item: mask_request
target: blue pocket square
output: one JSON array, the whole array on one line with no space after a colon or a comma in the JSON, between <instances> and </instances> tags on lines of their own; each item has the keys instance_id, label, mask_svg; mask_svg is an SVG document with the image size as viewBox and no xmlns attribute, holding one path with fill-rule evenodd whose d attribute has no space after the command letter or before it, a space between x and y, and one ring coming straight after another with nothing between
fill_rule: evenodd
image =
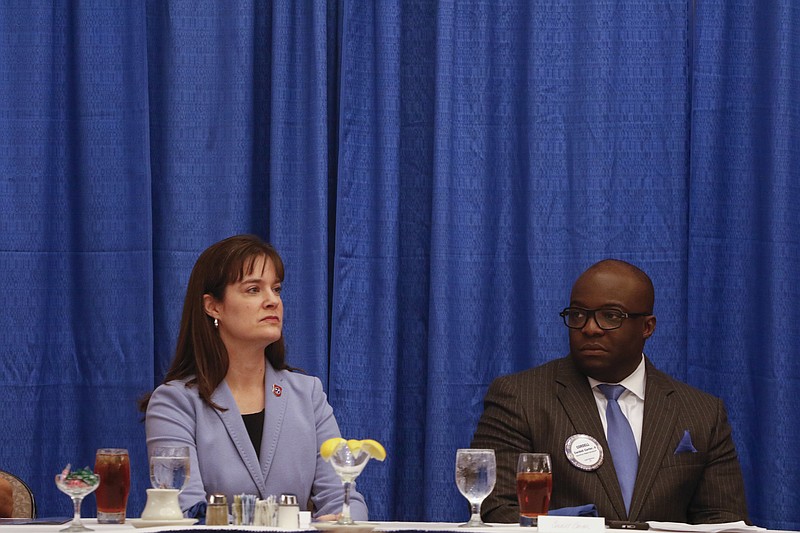
<instances>
[{"instance_id":1,"label":"blue pocket square","mask_svg":"<svg viewBox=\"0 0 800 533\"><path fill-rule=\"evenodd\" d=\"M683 436L680 441L674 452L675 455L688 452L693 453L697 452L696 448L693 446L690 434L688 429L684 431Z\"/></svg>"}]
</instances>

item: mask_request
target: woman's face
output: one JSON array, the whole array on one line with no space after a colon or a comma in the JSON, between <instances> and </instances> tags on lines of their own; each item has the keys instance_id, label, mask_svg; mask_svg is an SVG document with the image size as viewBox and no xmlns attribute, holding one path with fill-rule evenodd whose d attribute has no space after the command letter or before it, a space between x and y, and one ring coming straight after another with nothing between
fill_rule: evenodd
<instances>
[{"instance_id":1,"label":"woman's face","mask_svg":"<svg viewBox=\"0 0 800 533\"><path fill-rule=\"evenodd\" d=\"M204 295L207 314L219 320L218 332L228 349L261 349L280 339L282 334L283 312L282 300L280 296L281 284L276 274L273 262L268 257L260 257L254 262L252 271L241 280L226 287L222 301L217 301L210 295Z\"/></svg>"}]
</instances>

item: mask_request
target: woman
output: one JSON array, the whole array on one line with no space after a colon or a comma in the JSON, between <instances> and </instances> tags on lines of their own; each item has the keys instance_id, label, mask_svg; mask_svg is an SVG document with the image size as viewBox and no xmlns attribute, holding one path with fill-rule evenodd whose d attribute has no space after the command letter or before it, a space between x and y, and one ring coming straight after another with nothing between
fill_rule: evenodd
<instances>
[{"instance_id":1,"label":"woman","mask_svg":"<svg viewBox=\"0 0 800 533\"><path fill-rule=\"evenodd\" d=\"M285 346L282 334L283 308L280 292L285 268L276 250L253 235L232 236L211 246L200 255L192 271L187 288L176 353L164 381L141 406L145 413L148 452L159 446L189 446L192 463L189 480L179 497L186 517L204 516L207 494L225 494L231 503L235 494L255 494L262 499L284 493L295 494L303 510L311 499L317 520L335 519L343 504L343 486L331 467L318 456L320 444L341 434L319 379L292 371L285 361ZM362 495L352 492L351 513L355 520L367 520L367 509Z\"/></svg>"}]
</instances>

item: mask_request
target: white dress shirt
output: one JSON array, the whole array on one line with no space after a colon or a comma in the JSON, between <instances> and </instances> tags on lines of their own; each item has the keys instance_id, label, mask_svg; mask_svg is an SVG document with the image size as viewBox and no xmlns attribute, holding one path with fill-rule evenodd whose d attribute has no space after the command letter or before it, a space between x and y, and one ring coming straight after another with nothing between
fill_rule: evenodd
<instances>
[{"instance_id":1,"label":"white dress shirt","mask_svg":"<svg viewBox=\"0 0 800 533\"><path fill-rule=\"evenodd\" d=\"M618 403L622 412L628 421L634 434L637 450L640 450L643 422L646 376L643 354L640 363L635 371L619 383L627 389L619 396ZM589 382L593 392L604 430L607 438L608 426L606 416L607 398L596 386L605 383L588 377Z\"/></svg>"}]
</instances>

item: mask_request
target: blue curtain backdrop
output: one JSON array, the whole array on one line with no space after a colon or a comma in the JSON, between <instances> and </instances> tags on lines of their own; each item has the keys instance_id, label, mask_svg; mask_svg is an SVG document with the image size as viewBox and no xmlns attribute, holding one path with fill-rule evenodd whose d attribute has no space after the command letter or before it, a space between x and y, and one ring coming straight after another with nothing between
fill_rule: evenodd
<instances>
[{"instance_id":1,"label":"blue curtain backdrop","mask_svg":"<svg viewBox=\"0 0 800 533\"><path fill-rule=\"evenodd\" d=\"M753 522L772 528L799 529L800 462L793 450L800 437L797 419L800 283L795 267L800 257L800 5L790 0L667 0L284 1L14 2L0 3L0 261L6 296L0 387L0 468L16 472L34 488L41 516L68 515L71 507L52 479L65 463L92 464L96 447L128 447L134 470L129 516L139 516L149 482L138 397L159 382L172 355L186 281L199 251L232 233L254 232L275 243L286 261L286 333L290 362L322 378L345 436L380 439L390 453L385 463L371 463L358 480L375 520L466 520L466 503L454 487L454 450L469 445L491 379L566 354L567 334L558 316L574 279L590 263L609 256L630 260L648 271L656 284L658 327L646 350L659 368L725 399L734 428ZM88 497L83 513L94 514L94 497Z\"/></svg>"}]
</instances>

